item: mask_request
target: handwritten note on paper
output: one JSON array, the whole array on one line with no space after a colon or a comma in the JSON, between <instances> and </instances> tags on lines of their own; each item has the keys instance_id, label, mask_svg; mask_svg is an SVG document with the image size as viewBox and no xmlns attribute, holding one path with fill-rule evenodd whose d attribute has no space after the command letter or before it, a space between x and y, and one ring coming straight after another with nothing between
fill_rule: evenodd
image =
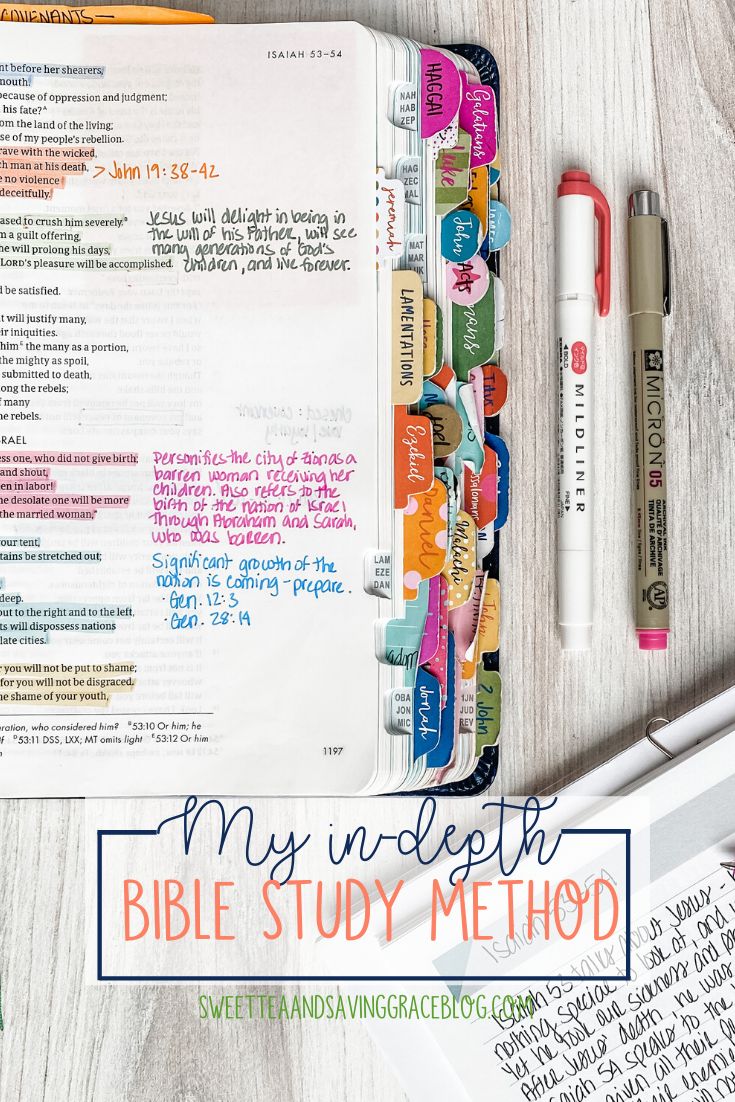
<instances>
[{"instance_id":1,"label":"handwritten note on paper","mask_svg":"<svg viewBox=\"0 0 735 1102\"><path fill-rule=\"evenodd\" d=\"M375 127L376 65L374 39L354 23L278 27L238 26L211 37L210 29L112 28L4 26L0 89L0 507L6 529L0 542L0 651L4 664L1 795L115 794L247 787L251 792L356 792L373 776L380 698L373 644L375 606L363 587L363 551L383 545L379 526ZM90 722L119 724L108 738L83 743L74 770L64 769L65 737L97 710ZM298 725L280 702L286 675L290 700L298 702ZM299 775L283 765L298 745ZM290 106L274 123L273 98ZM176 767L156 767L162 754ZM349 745L341 738L351 716ZM326 760L325 745L341 748Z\"/></svg>"},{"instance_id":2,"label":"handwritten note on paper","mask_svg":"<svg viewBox=\"0 0 735 1102\"><path fill-rule=\"evenodd\" d=\"M158 259L172 258L187 273L221 271L241 274L276 270L318 273L350 271L351 260L344 247L357 237L356 227L349 223L345 212L294 208L284 209L267 207L251 208L237 206L220 209L209 207L196 210L168 209L151 210L148 215L147 230L152 255Z\"/></svg>"},{"instance_id":3,"label":"handwritten note on paper","mask_svg":"<svg viewBox=\"0 0 735 1102\"><path fill-rule=\"evenodd\" d=\"M632 982L551 982L529 989L535 1006L533 1016L495 1022L480 1042L492 1055L508 1088L507 1098L536 1102L624 1102L637 1099L653 1102L715 1102L735 1095L735 883L719 868L667 899L632 930ZM607 956L610 973L621 970L625 957L624 943L599 950ZM583 958L572 962L569 974L583 977L598 971L599 964ZM487 1023L475 1023L473 1030L487 1029Z\"/></svg>"},{"instance_id":4,"label":"handwritten note on paper","mask_svg":"<svg viewBox=\"0 0 735 1102\"><path fill-rule=\"evenodd\" d=\"M348 452L317 452L312 450L279 452L271 450L223 452L203 449L192 453L156 451L154 455L151 524L151 539L157 543L179 543L185 539L192 543L237 546L252 545L283 545L294 531L355 529L346 496L357 465L356 455Z\"/></svg>"}]
</instances>

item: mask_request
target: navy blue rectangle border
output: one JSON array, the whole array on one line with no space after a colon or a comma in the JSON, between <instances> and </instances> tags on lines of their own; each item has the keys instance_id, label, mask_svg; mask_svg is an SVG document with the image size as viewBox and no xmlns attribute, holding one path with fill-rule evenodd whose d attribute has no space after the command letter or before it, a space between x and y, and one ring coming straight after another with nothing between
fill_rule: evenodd
<instances>
[{"instance_id":1,"label":"navy blue rectangle border","mask_svg":"<svg viewBox=\"0 0 735 1102\"><path fill-rule=\"evenodd\" d=\"M400 976L360 975L356 976L272 975L113 975L103 973L102 891L103 838L110 836L157 836L158 829L146 830L98 829L97 834L97 980L101 982L252 982L275 983L312 982L336 983L343 982L430 982L435 983L554 982L630 982L632 973L631 947L631 830L623 828L602 828L596 829L566 828L559 831L560 835L570 834L587 835L616 835L625 837L626 863L626 969L624 975L596 975L590 976L568 975L534 976L517 975L507 976L446 976L437 974L430 976Z\"/></svg>"}]
</instances>

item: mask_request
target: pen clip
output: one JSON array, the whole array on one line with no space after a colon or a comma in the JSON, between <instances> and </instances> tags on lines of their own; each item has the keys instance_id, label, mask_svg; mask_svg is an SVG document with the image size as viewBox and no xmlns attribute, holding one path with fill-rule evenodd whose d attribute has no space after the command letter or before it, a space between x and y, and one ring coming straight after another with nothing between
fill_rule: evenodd
<instances>
[{"instance_id":1,"label":"pen clip","mask_svg":"<svg viewBox=\"0 0 735 1102\"><path fill-rule=\"evenodd\" d=\"M668 225L666 219L662 218L661 223L662 257L662 277L663 299L662 307L664 316L669 316L671 311L670 257L670 247Z\"/></svg>"},{"instance_id":2,"label":"pen clip","mask_svg":"<svg viewBox=\"0 0 735 1102\"><path fill-rule=\"evenodd\" d=\"M597 294L599 315L603 317L609 315L611 288L611 219L609 206L602 192L593 185L590 189L590 195L593 200L595 216L598 224L598 234L597 267L595 277L595 286Z\"/></svg>"},{"instance_id":3,"label":"pen clip","mask_svg":"<svg viewBox=\"0 0 735 1102\"><path fill-rule=\"evenodd\" d=\"M594 282L598 301L598 311L600 316L607 316L610 308L611 280L611 219L609 205L604 195L591 181L588 173L576 170L563 172L557 192L559 198L568 195L584 195L593 201L595 219L598 225L597 262Z\"/></svg>"}]
</instances>

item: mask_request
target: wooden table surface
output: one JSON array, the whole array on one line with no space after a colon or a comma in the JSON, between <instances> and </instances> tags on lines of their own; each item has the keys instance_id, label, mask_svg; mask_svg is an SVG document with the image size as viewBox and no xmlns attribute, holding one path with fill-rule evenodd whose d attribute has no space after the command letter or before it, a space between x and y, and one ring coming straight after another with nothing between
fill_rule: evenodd
<instances>
[{"instance_id":1,"label":"wooden table surface","mask_svg":"<svg viewBox=\"0 0 735 1102\"><path fill-rule=\"evenodd\" d=\"M351 18L428 43L470 41L489 45L501 66L504 197L514 216L512 243L503 259L508 318L503 363L512 384L502 427L512 455L512 514L503 536L503 754L499 790L509 793L537 791L579 773L640 737L649 716L679 714L735 681L734 395L735 381L733 214L735 207L735 30L730 0L357 0L213 0L207 8L223 23ZM396 1102L406 1097L360 1023L200 1023L193 988L84 986L84 918L83 803L71 801L4 801L0 807L0 958L5 1024L0 1040L0 1099L24 1102L228 1102L257 1098L261 1102L372 1100ZM611 316L598 326L596 625L590 654L562 656L556 636L554 563L555 377L552 363L553 195L561 171L574 166L588 169L605 190L613 212L613 290ZM626 194L640 185L658 189L672 229L674 314L666 325L672 627L668 654L642 654L634 643L632 620L631 372L629 368L624 236Z\"/></svg>"}]
</instances>

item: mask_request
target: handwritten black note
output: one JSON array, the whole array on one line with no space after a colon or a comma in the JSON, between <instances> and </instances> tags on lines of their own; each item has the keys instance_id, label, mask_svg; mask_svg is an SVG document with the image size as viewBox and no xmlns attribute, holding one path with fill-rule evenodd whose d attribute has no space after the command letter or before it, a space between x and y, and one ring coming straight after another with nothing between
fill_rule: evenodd
<instances>
[{"instance_id":1,"label":"handwritten black note","mask_svg":"<svg viewBox=\"0 0 735 1102\"><path fill-rule=\"evenodd\" d=\"M735 946L735 883L720 867L664 901L631 931L632 982L550 982L531 989L536 1011L519 1021L493 1022L493 1032L484 1042L511 1088L503 1100L523 1099L527 1102L624 1102L639 1099L649 1102L714 1102L735 1096L735 979L733 975L733 950ZM625 941L622 937L612 952L615 969L624 971ZM585 975L585 960L576 960L568 972Z\"/></svg>"}]
</instances>

